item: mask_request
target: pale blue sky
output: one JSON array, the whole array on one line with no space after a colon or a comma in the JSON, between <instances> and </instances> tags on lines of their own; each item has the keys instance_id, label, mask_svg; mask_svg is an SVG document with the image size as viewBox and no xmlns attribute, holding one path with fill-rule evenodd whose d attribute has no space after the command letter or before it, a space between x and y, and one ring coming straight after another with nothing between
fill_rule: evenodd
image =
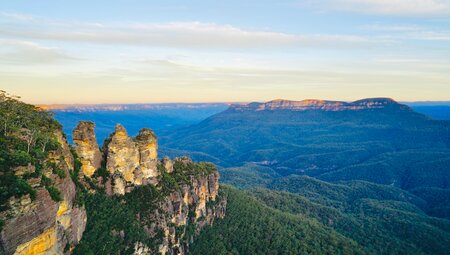
<instances>
[{"instance_id":1,"label":"pale blue sky","mask_svg":"<svg viewBox=\"0 0 450 255\"><path fill-rule=\"evenodd\" d=\"M298 100L310 98L345 100L382 96L404 101L431 100L450 100L450 0L322 0L290 1L107 1L0 1L0 88L21 96L26 101L32 103L126 103L171 102L260 101L278 98Z\"/></svg>"}]
</instances>

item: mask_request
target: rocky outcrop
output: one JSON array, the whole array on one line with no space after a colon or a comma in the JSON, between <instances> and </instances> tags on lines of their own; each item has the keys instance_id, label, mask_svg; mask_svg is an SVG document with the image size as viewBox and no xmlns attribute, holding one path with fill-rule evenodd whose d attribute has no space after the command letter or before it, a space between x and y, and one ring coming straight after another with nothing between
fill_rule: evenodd
<instances>
[{"instance_id":1,"label":"rocky outcrop","mask_svg":"<svg viewBox=\"0 0 450 255\"><path fill-rule=\"evenodd\" d=\"M353 110L380 109L388 107L403 107L393 100L389 98L370 98L352 102L332 101L323 100L311 99L300 101L294 101L278 99L264 103L260 103L238 104L230 106L230 110L242 111L247 110L253 111L278 110L304 111L309 110L336 111Z\"/></svg>"},{"instance_id":2,"label":"rocky outcrop","mask_svg":"<svg viewBox=\"0 0 450 255\"><path fill-rule=\"evenodd\" d=\"M106 168L112 177L113 191L116 194L124 194L126 186L131 187L135 184L141 185L142 181L142 173L139 166L140 159L139 150L135 142L128 135L125 129L122 125L118 124L117 123L115 131L105 142L103 148L104 152L105 152Z\"/></svg>"},{"instance_id":3,"label":"rocky outcrop","mask_svg":"<svg viewBox=\"0 0 450 255\"><path fill-rule=\"evenodd\" d=\"M139 153L139 163L140 171L144 180L148 180L148 179L157 177L160 174L157 170L157 156L158 158L157 149L158 151L157 137L151 129L144 128L140 130L138 134L134 139L138 149Z\"/></svg>"},{"instance_id":4,"label":"rocky outcrop","mask_svg":"<svg viewBox=\"0 0 450 255\"><path fill-rule=\"evenodd\" d=\"M101 167L102 157L96 138L94 131L95 125L94 123L86 121L81 121L73 131L72 135L74 144L76 145L75 149L78 156L82 164L81 171L85 176L91 177L97 169Z\"/></svg>"},{"instance_id":5,"label":"rocky outcrop","mask_svg":"<svg viewBox=\"0 0 450 255\"><path fill-rule=\"evenodd\" d=\"M158 233L162 233L162 239L156 251L162 254L187 254L189 250L189 245L205 226L213 224L216 218L224 218L225 214L227 200L223 197L219 197L219 175L216 169L210 173L202 175L193 175L189 176L189 182L181 185L178 189L166 196L155 211L146 218L144 222L151 222L146 226L146 230L149 235L154 236ZM195 165L192 162L186 163L186 157L175 159L175 166L179 163Z\"/></svg>"},{"instance_id":6,"label":"rocky outcrop","mask_svg":"<svg viewBox=\"0 0 450 255\"><path fill-rule=\"evenodd\" d=\"M172 160L166 157L158 161L158 150L157 138L151 129L141 129L135 138L129 137L123 125L117 124L115 130L103 144L103 157L108 174L107 179L99 181L99 176L90 180L98 186L90 189L95 192L99 188L105 188L107 194L121 199L123 206L127 206L127 199L132 199L133 206L140 208L136 216L138 221L142 223L143 229L148 237L155 240L153 246L147 246L145 240L137 241L131 244L134 249L134 254L186 254L189 249L189 245L205 226L213 224L216 218L224 218L227 200L219 195L219 175L217 170L212 164L202 163L194 163L189 157L182 157ZM116 236L123 238L130 234L124 230L115 228L111 230ZM152 187L143 187L148 184ZM136 189L139 185L142 189ZM144 203L144 207L138 203Z\"/></svg>"},{"instance_id":7,"label":"rocky outcrop","mask_svg":"<svg viewBox=\"0 0 450 255\"><path fill-rule=\"evenodd\" d=\"M149 183L154 185L158 182L159 171L157 171L157 138L151 129L144 129L140 130L138 135L134 138L129 137L125 128L121 125L117 123L115 131L105 142L103 146L104 153L104 159L106 163L106 168L112 177L111 180L113 194L123 194L132 190L134 186L145 185Z\"/></svg>"},{"instance_id":8,"label":"rocky outcrop","mask_svg":"<svg viewBox=\"0 0 450 255\"><path fill-rule=\"evenodd\" d=\"M0 241L0 250L7 254L67 254L80 240L86 225L86 212L83 207L77 206L74 201L76 196L75 185L71 179L69 171L73 170L73 158L69 150L69 147L62 133L58 130L54 135L60 146L55 150L50 152L42 170L42 176L38 176L26 179L27 181L36 192L36 196L33 200L28 194L19 198L13 197L9 200L9 205L8 210L0 212L0 217L4 222L1 232ZM46 186L50 185L60 193L60 201L56 201L51 196Z\"/></svg>"},{"instance_id":9,"label":"rocky outcrop","mask_svg":"<svg viewBox=\"0 0 450 255\"><path fill-rule=\"evenodd\" d=\"M174 169L173 168L173 163L171 159L167 157L164 157L162 160L162 164L164 168L164 171L168 173L172 173Z\"/></svg>"}]
</instances>

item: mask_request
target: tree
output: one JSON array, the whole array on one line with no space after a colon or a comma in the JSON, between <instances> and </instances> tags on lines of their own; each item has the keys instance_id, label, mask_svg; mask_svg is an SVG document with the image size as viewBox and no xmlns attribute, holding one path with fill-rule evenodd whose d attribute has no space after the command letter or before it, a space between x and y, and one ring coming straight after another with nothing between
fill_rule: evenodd
<instances>
[{"instance_id":1,"label":"tree","mask_svg":"<svg viewBox=\"0 0 450 255\"><path fill-rule=\"evenodd\" d=\"M0 118L2 122L3 133L5 137L8 136L9 132L7 131L13 131L16 127L17 129L17 120L21 117L18 115L17 108L19 107L20 103L21 102L17 100L21 98L20 97L11 95L6 92L2 90L0 90Z\"/></svg>"}]
</instances>

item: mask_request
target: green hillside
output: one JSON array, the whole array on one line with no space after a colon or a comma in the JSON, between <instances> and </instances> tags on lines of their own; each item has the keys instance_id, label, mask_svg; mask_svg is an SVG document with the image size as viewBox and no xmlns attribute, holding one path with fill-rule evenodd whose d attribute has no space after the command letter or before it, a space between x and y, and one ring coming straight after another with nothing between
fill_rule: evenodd
<instances>
[{"instance_id":1,"label":"green hillside","mask_svg":"<svg viewBox=\"0 0 450 255\"><path fill-rule=\"evenodd\" d=\"M258 188L247 191L240 191L230 187L225 188L225 192L228 197L228 209L226 218L205 231L194 243L192 250L193 254L446 254L450 246L450 221L427 216L419 207L423 202L420 198L395 188L361 182L331 184L305 177L294 177L268 185L274 189L288 189L295 193Z\"/></svg>"},{"instance_id":2,"label":"green hillside","mask_svg":"<svg viewBox=\"0 0 450 255\"><path fill-rule=\"evenodd\" d=\"M248 193L229 187L222 188L227 196L227 216L212 227L207 228L194 243L191 250L192 254L287 254L367 254L366 250L354 241L321 224L316 220L300 215L280 211L266 205L257 200Z\"/></svg>"}]
</instances>

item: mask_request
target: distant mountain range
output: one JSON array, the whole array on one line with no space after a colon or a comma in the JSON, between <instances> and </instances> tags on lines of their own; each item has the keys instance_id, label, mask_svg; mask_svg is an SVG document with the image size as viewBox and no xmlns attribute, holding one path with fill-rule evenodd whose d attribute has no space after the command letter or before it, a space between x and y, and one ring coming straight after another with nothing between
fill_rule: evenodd
<instances>
[{"instance_id":1,"label":"distant mountain range","mask_svg":"<svg viewBox=\"0 0 450 255\"><path fill-rule=\"evenodd\" d=\"M72 112L76 111L83 112L106 111L115 111L138 110L156 110L179 109L201 109L205 108L226 107L232 103L156 103L154 104L46 104L38 105L40 108L53 111L64 112Z\"/></svg>"},{"instance_id":2,"label":"distant mountain range","mask_svg":"<svg viewBox=\"0 0 450 255\"><path fill-rule=\"evenodd\" d=\"M188 118L194 115L193 118L199 121L204 119L198 119L198 117L206 118L227 108L231 105L255 105L247 103L164 103L162 104L63 104L39 105L41 108L52 111L63 117L60 121L65 122L64 117L65 113L69 114L76 114L80 115L98 112L107 112L116 113L132 111L160 113L163 117L167 111L174 111L179 110L182 112L189 109L191 113L182 117ZM435 119L446 120L450 120L450 101L425 101L421 102L406 102L402 103L409 106L419 113L422 113ZM326 107L331 108L341 104L348 107L348 103L334 101L312 100L298 101L297 108L301 108L310 103L314 102L317 107ZM271 107L275 107L283 102L296 102L285 100L274 100ZM96 123L103 124L101 119L97 121L93 119ZM75 126L71 124L71 129ZM196 116L198 111L200 115ZM93 118L96 116L89 116ZM112 126L109 130L111 132ZM209 113L210 115L204 114Z\"/></svg>"},{"instance_id":3,"label":"distant mountain range","mask_svg":"<svg viewBox=\"0 0 450 255\"><path fill-rule=\"evenodd\" d=\"M226 181L238 186L248 186L249 182L262 183L266 180L295 174L306 175L328 181L353 180L363 180L398 187L407 190L436 188L445 190L445 194L449 194L450 180L450 122L434 120L388 98L375 98L355 101L350 103L331 101L310 100L297 102L293 101L277 100L264 103L256 103L233 105L223 112L216 114L197 124L171 132L161 139L164 153L173 156L187 154L198 160L212 161L224 168L222 172ZM252 175L247 174L248 167Z\"/></svg>"},{"instance_id":4,"label":"distant mountain range","mask_svg":"<svg viewBox=\"0 0 450 255\"><path fill-rule=\"evenodd\" d=\"M163 109L186 108L205 108L235 105L245 105L251 102L218 102L214 103L152 103L130 104L41 104L36 106L47 110L60 111L97 111L101 110L108 111L134 110L155 109ZM450 101L410 101L406 102L399 102L412 107L419 106L450 106ZM308 104L312 102L320 103L333 102L343 104L349 104L345 102L320 100L312 99L300 101L294 101L279 99L277 100L273 100L274 103L285 102L295 102L303 104Z\"/></svg>"}]
</instances>

